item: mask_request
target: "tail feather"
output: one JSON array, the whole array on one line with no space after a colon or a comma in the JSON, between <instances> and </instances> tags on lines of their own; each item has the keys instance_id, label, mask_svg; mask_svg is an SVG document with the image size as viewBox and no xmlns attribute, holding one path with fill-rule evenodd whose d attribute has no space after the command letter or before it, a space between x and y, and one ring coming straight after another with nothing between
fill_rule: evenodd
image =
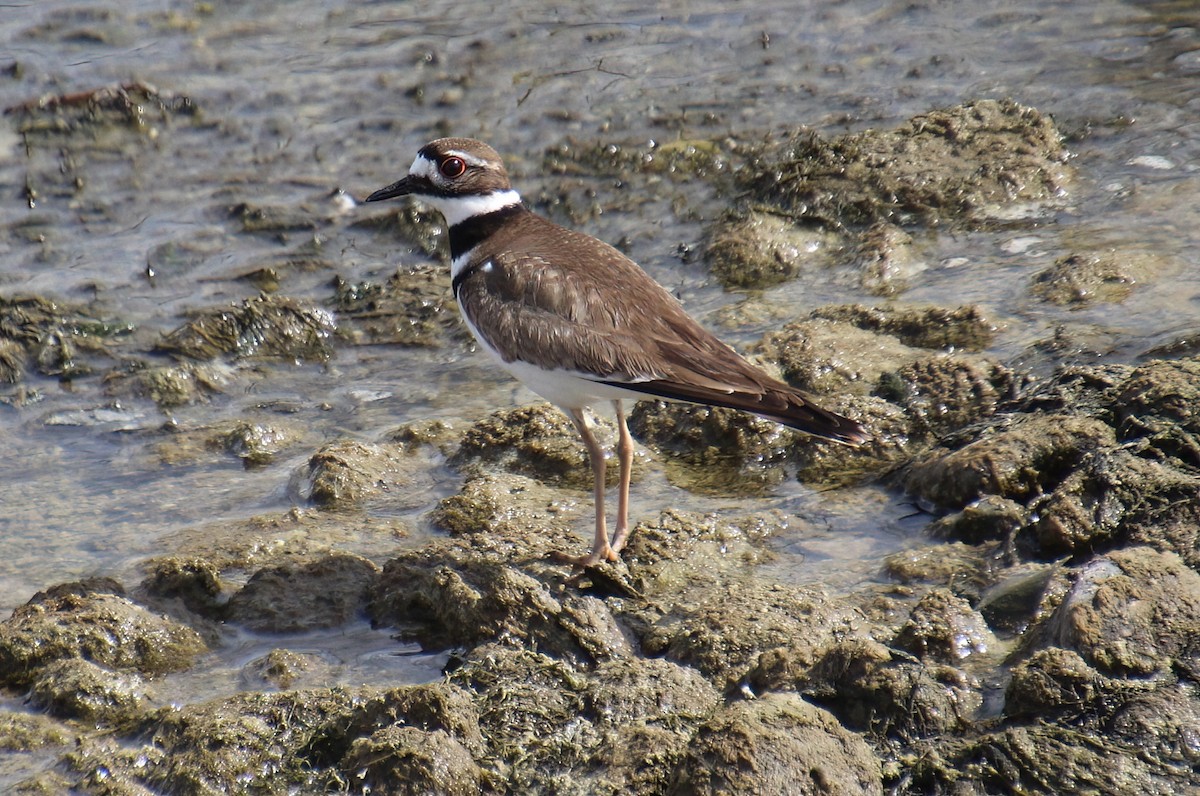
<instances>
[{"instance_id":1,"label":"tail feather","mask_svg":"<svg viewBox=\"0 0 1200 796\"><path fill-rule=\"evenodd\" d=\"M659 380L635 382L606 381L601 383L643 393L649 397L729 408L755 414L808 434L851 446L856 446L870 440L869 434L859 422L818 406L807 394L784 385L761 392L728 392L692 384Z\"/></svg>"}]
</instances>

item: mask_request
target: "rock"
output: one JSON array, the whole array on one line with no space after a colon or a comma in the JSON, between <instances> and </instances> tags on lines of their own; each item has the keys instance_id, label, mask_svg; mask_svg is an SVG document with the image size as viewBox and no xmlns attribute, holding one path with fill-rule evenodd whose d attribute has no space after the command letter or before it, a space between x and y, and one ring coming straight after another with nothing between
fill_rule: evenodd
<instances>
[{"instance_id":1,"label":"rock","mask_svg":"<svg viewBox=\"0 0 1200 796\"><path fill-rule=\"evenodd\" d=\"M302 681L312 681L316 679L313 675L320 675L323 679L332 676L331 668L319 655L311 653L302 653L287 649L274 649L268 653L245 664L239 672L239 682L244 690L288 690L294 688Z\"/></svg>"},{"instance_id":2,"label":"rock","mask_svg":"<svg viewBox=\"0 0 1200 796\"><path fill-rule=\"evenodd\" d=\"M451 289L449 270L441 265L416 267L396 272L383 283L369 282L350 284L337 276L334 286L333 307L337 314L340 337L356 345L390 345L436 347L450 344L465 347L470 337L458 314Z\"/></svg>"},{"instance_id":3,"label":"rock","mask_svg":"<svg viewBox=\"0 0 1200 796\"><path fill-rule=\"evenodd\" d=\"M1038 612L1048 585L1058 569L1050 565L1034 564L1009 568L1004 572L1000 580L986 589L979 597L976 608L993 630L1013 634L1023 633L1033 622L1042 617Z\"/></svg>"},{"instance_id":4,"label":"rock","mask_svg":"<svg viewBox=\"0 0 1200 796\"><path fill-rule=\"evenodd\" d=\"M1195 467L1200 465L1200 447L1195 440L1200 431L1200 359L1192 358L1178 361L1152 361L1133 370L1124 381L1116 385L1112 395L1112 411L1123 440L1144 437L1154 447Z\"/></svg>"},{"instance_id":5,"label":"rock","mask_svg":"<svg viewBox=\"0 0 1200 796\"><path fill-rule=\"evenodd\" d=\"M716 223L710 231L706 255L713 275L724 287L761 289L790 280L803 271L828 265L829 255L823 252L838 246L836 237L824 231L798 226L776 215L751 211L744 214L728 215Z\"/></svg>"},{"instance_id":6,"label":"rock","mask_svg":"<svg viewBox=\"0 0 1200 796\"><path fill-rule=\"evenodd\" d=\"M849 796L883 793L880 761L860 737L844 729L828 712L812 706L793 694L767 694L757 700L734 703L705 723L688 746L687 753L669 793L673 796L738 793Z\"/></svg>"},{"instance_id":7,"label":"rock","mask_svg":"<svg viewBox=\"0 0 1200 796\"><path fill-rule=\"evenodd\" d=\"M960 543L928 545L904 549L885 557L883 564L884 572L890 578L905 584L921 582L946 586L960 595L965 591L977 591L980 585L989 579L991 564L985 550Z\"/></svg>"},{"instance_id":8,"label":"rock","mask_svg":"<svg viewBox=\"0 0 1200 796\"><path fill-rule=\"evenodd\" d=\"M1020 501L1039 493L1051 491L1081 461L1088 451L1101 447L1116 445L1113 430L1102 422L1084 417L1034 414L1014 418L1010 427L969 443L954 451L936 450L917 460L908 470L904 478L905 489L939 506L960 508L989 494Z\"/></svg>"},{"instance_id":9,"label":"rock","mask_svg":"<svg viewBox=\"0 0 1200 796\"><path fill-rule=\"evenodd\" d=\"M1033 279L1031 289L1033 293L1052 304L1079 307L1100 303L1118 303L1128 298L1136 284L1144 282L1163 265L1155 257L1148 255L1120 255L1115 251L1111 250L1098 254L1072 254L1059 258L1053 265L1037 274Z\"/></svg>"},{"instance_id":10,"label":"rock","mask_svg":"<svg viewBox=\"0 0 1200 796\"><path fill-rule=\"evenodd\" d=\"M370 611L375 622L402 627L429 649L476 644L493 639L526 644L571 660L595 661L631 655L629 644L607 606L597 598L553 591L547 583L508 562L492 558L486 552L472 548L469 541L454 540L401 554L387 563L371 595Z\"/></svg>"},{"instance_id":11,"label":"rock","mask_svg":"<svg viewBox=\"0 0 1200 796\"><path fill-rule=\"evenodd\" d=\"M929 532L934 537L955 539L972 544L993 541L1010 543L1018 530L1026 525L1029 520L1030 513L1022 504L1010 499L994 495L987 495L966 505L960 511L941 517L930 525Z\"/></svg>"},{"instance_id":12,"label":"rock","mask_svg":"<svg viewBox=\"0 0 1200 796\"><path fill-rule=\"evenodd\" d=\"M936 437L993 415L1001 404L1012 396L1018 379L1011 371L1001 365L976 358L953 355L936 355L911 361L893 373L882 376L877 393L901 404L912 419L914 431L926 433Z\"/></svg>"},{"instance_id":13,"label":"rock","mask_svg":"<svg viewBox=\"0 0 1200 796\"><path fill-rule=\"evenodd\" d=\"M723 690L732 686L744 677L762 652L785 645L803 645L815 650L825 647L836 634L850 630L858 619L854 612L831 600L818 590L782 586L754 581L726 581L692 591L657 621L650 621L654 614L638 617L631 629L640 637L642 651L649 655L662 655L671 660L696 668L707 678Z\"/></svg>"},{"instance_id":14,"label":"rock","mask_svg":"<svg viewBox=\"0 0 1200 796\"><path fill-rule=\"evenodd\" d=\"M479 726L494 766L507 772L504 790L514 793L562 792L564 774L582 767L598 746L601 736L592 723L581 716L587 687L585 675L569 664L528 649L509 649L493 643L473 649L464 664L449 675L449 682L473 694L479 709Z\"/></svg>"},{"instance_id":15,"label":"rock","mask_svg":"<svg viewBox=\"0 0 1200 796\"><path fill-rule=\"evenodd\" d=\"M552 540L564 538L567 545L575 541L574 528L581 516L580 508L572 506L562 491L528 477L506 474L487 474L468 478L458 493L442 500L429 516L433 525L455 536L471 537L471 544L479 548L485 545L495 549L498 555L506 557L518 552L528 556L547 556L552 548ZM586 544L584 538L580 536L576 544ZM512 549L506 554L504 546Z\"/></svg>"},{"instance_id":16,"label":"rock","mask_svg":"<svg viewBox=\"0 0 1200 796\"><path fill-rule=\"evenodd\" d=\"M400 485L408 469L403 453L391 447L350 440L339 440L325 445L309 459L307 470L307 492L312 502L325 508L349 507L384 493L394 485Z\"/></svg>"},{"instance_id":17,"label":"rock","mask_svg":"<svg viewBox=\"0 0 1200 796\"><path fill-rule=\"evenodd\" d=\"M776 153L769 153L741 176L754 201L767 203L795 219L829 225L863 225L882 220L894 223L924 222L931 225L957 222L972 225L984 224L989 218L1011 216L1013 206L1044 211L1059 204L1071 174L1061 136L1049 117L1009 100L982 100L917 116L894 130L850 133L827 140L811 132L794 136Z\"/></svg>"},{"instance_id":18,"label":"rock","mask_svg":"<svg viewBox=\"0 0 1200 796\"><path fill-rule=\"evenodd\" d=\"M934 792L989 792L1010 787L1011 783L1037 783L1037 792L1058 794L1075 793L1093 793L1099 796L1119 796L1136 793L1146 796L1170 796L1186 792L1194 786L1194 774L1186 767L1165 766L1155 761L1141 749L1110 738L1104 732L1091 732L1049 724L1035 723L1007 727L975 737L942 743L940 754L919 757L913 769L913 785Z\"/></svg>"},{"instance_id":19,"label":"rock","mask_svg":"<svg viewBox=\"0 0 1200 796\"><path fill-rule=\"evenodd\" d=\"M150 675L182 670L190 667L197 656L207 650L197 631L164 617L155 615L125 598L109 594L64 594L28 603L16 609L11 618L0 625L0 682L12 686L26 686L35 680L43 667L61 659L82 658L107 668Z\"/></svg>"},{"instance_id":20,"label":"rock","mask_svg":"<svg viewBox=\"0 0 1200 796\"><path fill-rule=\"evenodd\" d=\"M797 691L831 712L848 727L880 739L891 738L914 739L964 731L973 726L974 717L982 702L981 686L953 667L920 663L868 638L838 640L815 655L804 647L789 646L763 653L746 680L756 691L777 690Z\"/></svg>"},{"instance_id":21,"label":"rock","mask_svg":"<svg viewBox=\"0 0 1200 796\"><path fill-rule=\"evenodd\" d=\"M163 411L207 401L211 396L223 393L229 380L228 368L214 363L184 362L172 365L156 365L132 359L119 369L110 371L104 376L105 394L114 398L133 397L150 399Z\"/></svg>"},{"instance_id":22,"label":"rock","mask_svg":"<svg viewBox=\"0 0 1200 796\"><path fill-rule=\"evenodd\" d=\"M713 494L757 494L778 484L786 475L783 468L799 434L775 422L736 410L688 404L644 401L637 403L629 417L630 430L637 440L665 454L664 461L667 476L671 483L694 492Z\"/></svg>"},{"instance_id":23,"label":"rock","mask_svg":"<svg viewBox=\"0 0 1200 796\"><path fill-rule=\"evenodd\" d=\"M347 746L343 749L332 744L329 751L341 757L356 738L368 736L378 729L394 725L407 725L429 732L442 731L454 738L475 756L483 756L486 751L486 741L480 729L479 712L471 691L444 680L427 684L404 686L387 690L363 702L347 725L341 738Z\"/></svg>"},{"instance_id":24,"label":"rock","mask_svg":"<svg viewBox=\"0 0 1200 796\"><path fill-rule=\"evenodd\" d=\"M721 694L697 670L660 658L629 658L602 663L593 673L584 692L584 712L596 725L618 727L636 721L649 723L699 721L717 708L722 702Z\"/></svg>"},{"instance_id":25,"label":"rock","mask_svg":"<svg viewBox=\"0 0 1200 796\"><path fill-rule=\"evenodd\" d=\"M1041 631L1050 643L1076 651L1100 672L1112 676L1147 676L1170 671L1180 657L1194 654L1191 645L1200 632L1200 574L1187 567L1177 555L1136 547L1112 552L1089 563L1077 571L1075 581Z\"/></svg>"},{"instance_id":26,"label":"rock","mask_svg":"<svg viewBox=\"0 0 1200 796\"><path fill-rule=\"evenodd\" d=\"M255 790L324 790L327 773L315 770L313 762L322 761L321 751L330 744L342 748L350 744L341 734L365 701L379 695L376 689L335 688L273 693L244 693L207 702L166 709L160 713L147 745L131 751L142 755L141 761L109 762L111 769L136 772L139 779L157 792L188 793L243 793Z\"/></svg>"},{"instance_id":27,"label":"rock","mask_svg":"<svg viewBox=\"0 0 1200 796\"><path fill-rule=\"evenodd\" d=\"M149 599L182 604L186 610L210 619L218 619L224 616L225 610L224 602L221 598L223 587L220 572L211 562L201 558L168 557L150 562L150 572L140 585L143 595Z\"/></svg>"},{"instance_id":28,"label":"rock","mask_svg":"<svg viewBox=\"0 0 1200 796\"><path fill-rule=\"evenodd\" d=\"M375 564L361 557L346 553L333 553L305 563L286 563L261 569L252 576L245 586L230 598L227 608L228 619L259 631L276 633L305 631L342 625L361 615L366 609L368 595L380 570Z\"/></svg>"},{"instance_id":29,"label":"rock","mask_svg":"<svg viewBox=\"0 0 1200 796\"><path fill-rule=\"evenodd\" d=\"M496 466L513 473L528 476L551 484L566 485L579 489L591 490L593 482L586 449L572 423L562 412L547 403L497 411L474 425L463 435L459 449L450 459L450 464L460 469L481 464ZM612 438L610 424L603 422L597 430L597 438L611 450ZM617 467L608 467L609 485L616 484L619 473Z\"/></svg>"},{"instance_id":30,"label":"rock","mask_svg":"<svg viewBox=\"0 0 1200 796\"><path fill-rule=\"evenodd\" d=\"M869 294L877 296L894 296L907 291L909 279L926 270L929 266L913 249L913 238L901 228L885 221L877 221L859 236L854 265L859 272L859 284Z\"/></svg>"},{"instance_id":31,"label":"rock","mask_svg":"<svg viewBox=\"0 0 1200 796\"><path fill-rule=\"evenodd\" d=\"M877 383L882 375L923 356L922 352L901 342L891 335L865 330L854 324L843 320L830 320L819 318L793 322L765 336L753 349L753 353L770 362L777 363L783 380L796 387L818 395L825 394L866 393Z\"/></svg>"},{"instance_id":32,"label":"rock","mask_svg":"<svg viewBox=\"0 0 1200 796\"><path fill-rule=\"evenodd\" d=\"M985 653L994 648L996 641L983 619L967 601L941 588L936 588L920 599L894 640L894 644L922 658L945 663L957 664L971 656Z\"/></svg>"},{"instance_id":33,"label":"rock","mask_svg":"<svg viewBox=\"0 0 1200 796\"><path fill-rule=\"evenodd\" d=\"M153 696L137 673L116 673L79 658L65 658L53 662L40 669L32 685L32 703L52 715L63 718L74 718L111 727L131 726L143 717Z\"/></svg>"},{"instance_id":34,"label":"rock","mask_svg":"<svg viewBox=\"0 0 1200 796\"><path fill-rule=\"evenodd\" d=\"M1012 718L1031 717L1043 721L1059 718L1078 718L1097 708L1097 699L1112 688L1106 686L1106 678L1093 668L1076 652L1053 647L1036 650L1028 659L1019 662L1013 669L1012 677L1005 691L1004 714Z\"/></svg>"},{"instance_id":35,"label":"rock","mask_svg":"<svg viewBox=\"0 0 1200 796\"><path fill-rule=\"evenodd\" d=\"M341 764L344 775L354 788L403 796L421 796L434 793L449 796L476 796L480 791L482 772L463 745L442 730L426 731L414 727L388 726L354 742Z\"/></svg>"},{"instance_id":36,"label":"rock","mask_svg":"<svg viewBox=\"0 0 1200 796\"><path fill-rule=\"evenodd\" d=\"M958 351L975 352L984 350L991 345L1000 326L988 318L978 305L967 305L956 307L890 305L881 307L853 304L824 306L814 310L810 317L849 323L861 329L894 337L906 346L943 352Z\"/></svg>"},{"instance_id":37,"label":"rock","mask_svg":"<svg viewBox=\"0 0 1200 796\"><path fill-rule=\"evenodd\" d=\"M165 335L155 349L182 358L204 361L224 356L239 359L274 359L325 362L332 354L330 339L335 329L333 317L328 311L304 305L291 299L263 295L234 306L213 308L198 314L193 320Z\"/></svg>"},{"instance_id":38,"label":"rock","mask_svg":"<svg viewBox=\"0 0 1200 796\"><path fill-rule=\"evenodd\" d=\"M1177 552L1192 566L1200 565L1200 476L1178 465L1175 460L1158 461L1138 455L1126 448L1090 452L1072 473L1048 495L1035 504L1037 519L1020 532L1042 556L1056 556L1108 548L1121 543L1147 544L1164 551Z\"/></svg>"},{"instance_id":39,"label":"rock","mask_svg":"<svg viewBox=\"0 0 1200 796\"><path fill-rule=\"evenodd\" d=\"M48 747L63 746L71 742L73 733L64 725L43 715L25 712L14 712L0 709L0 752L31 752Z\"/></svg>"}]
</instances>

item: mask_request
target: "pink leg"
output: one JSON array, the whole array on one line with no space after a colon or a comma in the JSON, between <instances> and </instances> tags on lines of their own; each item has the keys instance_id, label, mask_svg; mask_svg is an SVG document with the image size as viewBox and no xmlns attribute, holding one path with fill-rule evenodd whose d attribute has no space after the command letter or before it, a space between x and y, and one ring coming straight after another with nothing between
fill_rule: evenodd
<instances>
[{"instance_id":1,"label":"pink leg","mask_svg":"<svg viewBox=\"0 0 1200 796\"><path fill-rule=\"evenodd\" d=\"M625 547L630 531L628 516L629 493L633 453L633 443L628 428L621 400L614 400L613 405L615 411L619 437L617 448L620 470L618 505L618 516L611 547L612 553L617 554Z\"/></svg>"},{"instance_id":2,"label":"pink leg","mask_svg":"<svg viewBox=\"0 0 1200 796\"><path fill-rule=\"evenodd\" d=\"M604 452L587 425L582 409L567 409L566 412L578 431L587 449L594 479L595 529L594 543L591 553L585 556L573 557L556 553L556 559L581 567L593 566L603 560L616 560L617 556L610 546L606 529L604 500L605 496L605 475L606 465Z\"/></svg>"}]
</instances>

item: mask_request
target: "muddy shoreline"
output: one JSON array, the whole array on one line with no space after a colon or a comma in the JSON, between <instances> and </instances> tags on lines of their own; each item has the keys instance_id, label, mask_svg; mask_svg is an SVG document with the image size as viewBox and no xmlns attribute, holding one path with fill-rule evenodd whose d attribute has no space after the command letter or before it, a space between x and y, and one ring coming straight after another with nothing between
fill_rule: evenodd
<instances>
[{"instance_id":1,"label":"muddy shoreline","mask_svg":"<svg viewBox=\"0 0 1200 796\"><path fill-rule=\"evenodd\" d=\"M405 423L369 440L352 434L317 444L283 411L205 427L141 429L165 463L217 453L254 472L285 451L311 446L293 485L303 508L246 522L209 524L181 550L144 562L137 583L96 576L39 591L0 625L0 684L28 709L0 711L5 749L48 762L14 786L21 793L431 792L446 793L804 793L1179 792L1195 784L1200 709L1200 363L1185 343L1134 364L1079 364L1046 341L1004 363L986 352L1001 325L979 307L896 303L828 305L786 321L748 349L766 366L870 427L875 439L860 451L818 444L757 418L699 407L640 404L631 423L641 448L634 481L659 467L683 490L755 494L792 478L823 491L870 483L905 492L926 512L925 543L887 557L880 581L842 593L762 578L786 519L775 513L662 511L639 522L623 560L573 579L548 553L572 545L586 487L585 452L562 416L543 405L498 410L465 428L448 417ZM701 184L725 205L695 260L727 285L755 289L830 272L804 251L851 251L860 289L883 298L901 295L921 272L909 246L920 230L1011 225L1014 206L1030 226L1058 210L1078 176L1051 118L1017 102L983 100L929 112L896 128L828 137L802 130L767 144L703 140L662 153L577 145L546 154L570 180L611 176L672 198ZM132 406L185 407L233 394L287 362L323 365L352 345L465 348L444 272L419 264L378 281L330 282L321 300L292 295L267 273L248 273L263 292L243 301L193 309L184 323L156 334L109 322L97 308L37 295L0 294L0 372L15 403L34 376L100 384L117 419ZM235 628L267 635L344 628L365 618L446 661L436 682L397 686L319 685L328 676L321 656L280 647L246 665L241 694L175 705L166 675L203 668ZM14 109L13 122L42 147L116 127L118 135L143 136L145 108L190 125L190 105L142 84ZM228 210L246 236L292 235L344 224L435 261L442 247L435 227L411 208L346 218L331 206L239 205ZM1081 253L1030 280L1032 301L1112 303L1164 272L1144 257ZM455 486L428 516L433 538L390 551L410 530L370 511L393 491L418 492L444 467ZM347 549L338 539L352 527L378 531L374 551ZM756 312L751 299L724 315L729 325Z\"/></svg>"},{"instance_id":2,"label":"muddy shoreline","mask_svg":"<svg viewBox=\"0 0 1200 796\"><path fill-rule=\"evenodd\" d=\"M499 19L469 3L44 3L0 19L0 427L0 791L31 794L426 793L1176 794L1200 788L1200 328L1197 324L1196 26L1188 3L932 5L754 3L560 8L513 2ZM532 208L618 245L746 356L873 431L862 450L824 445L745 414L647 402L633 410L635 531L622 561L576 578L550 556L586 545L590 487L582 444L558 411L532 400L474 350L452 300L439 221L420 206L360 206L362 195L397 178L424 140L453 133L495 144Z\"/></svg>"}]
</instances>

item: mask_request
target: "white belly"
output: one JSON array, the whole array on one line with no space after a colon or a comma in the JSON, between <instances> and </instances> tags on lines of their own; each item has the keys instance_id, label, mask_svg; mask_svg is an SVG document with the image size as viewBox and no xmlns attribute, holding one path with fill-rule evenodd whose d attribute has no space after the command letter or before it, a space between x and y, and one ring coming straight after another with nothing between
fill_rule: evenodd
<instances>
[{"instance_id":1,"label":"white belly","mask_svg":"<svg viewBox=\"0 0 1200 796\"><path fill-rule=\"evenodd\" d=\"M520 361L508 362L500 361L501 365L520 380L531 390L557 406L567 409L589 407L598 403L621 399L633 401L646 399L651 397L633 390L601 384L569 371L548 371L534 365Z\"/></svg>"}]
</instances>

